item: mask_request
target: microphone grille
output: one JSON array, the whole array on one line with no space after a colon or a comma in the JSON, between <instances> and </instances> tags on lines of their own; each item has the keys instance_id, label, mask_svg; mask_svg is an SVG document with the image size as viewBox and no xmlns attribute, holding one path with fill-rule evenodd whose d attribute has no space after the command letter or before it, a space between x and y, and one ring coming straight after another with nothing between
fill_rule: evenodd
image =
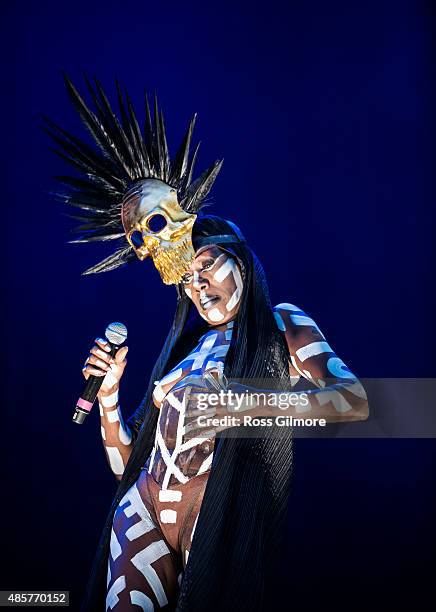
<instances>
[{"instance_id":1,"label":"microphone grille","mask_svg":"<svg viewBox=\"0 0 436 612\"><path fill-rule=\"evenodd\" d=\"M115 345L120 345L126 340L127 336L127 329L125 325L119 322L113 322L108 325L105 331L105 335L108 341Z\"/></svg>"}]
</instances>

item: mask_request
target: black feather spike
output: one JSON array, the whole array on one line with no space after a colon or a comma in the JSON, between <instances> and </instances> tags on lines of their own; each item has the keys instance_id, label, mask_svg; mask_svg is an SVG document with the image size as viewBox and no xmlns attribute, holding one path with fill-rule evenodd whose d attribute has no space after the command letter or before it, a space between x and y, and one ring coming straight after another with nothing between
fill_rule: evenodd
<instances>
[{"instance_id":1,"label":"black feather spike","mask_svg":"<svg viewBox=\"0 0 436 612\"><path fill-rule=\"evenodd\" d=\"M196 113L191 120L182 142L176 154L172 167L171 175L169 178L170 182L173 183L182 181L186 173L188 166L188 162L192 136L196 121Z\"/></svg>"},{"instance_id":2,"label":"black feather spike","mask_svg":"<svg viewBox=\"0 0 436 612\"><path fill-rule=\"evenodd\" d=\"M66 87L72 101L84 123L105 155L119 164L129 178L129 169L126 165L115 144L112 140L102 124L98 120L96 116L87 106L70 80L65 76Z\"/></svg>"},{"instance_id":3,"label":"black feather spike","mask_svg":"<svg viewBox=\"0 0 436 612\"><path fill-rule=\"evenodd\" d=\"M198 142L190 161L188 163L188 167L187 171L185 175L182 179L180 187L181 193L185 193L187 187L191 184L192 180L193 173L197 158L199 149L202 142Z\"/></svg>"},{"instance_id":4,"label":"black feather spike","mask_svg":"<svg viewBox=\"0 0 436 612\"><path fill-rule=\"evenodd\" d=\"M150 160L148 154L138 123L131 100L127 91L125 91L125 97L129 114L129 121L132 137L136 144L136 150L138 151L143 172L143 176L150 176L151 168Z\"/></svg>"},{"instance_id":5,"label":"black feather spike","mask_svg":"<svg viewBox=\"0 0 436 612\"><path fill-rule=\"evenodd\" d=\"M87 269L81 274L86 275L110 271L119 267L136 259L136 256L130 244L128 247L123 247L119 249L114 253L92 267Z\"/></svg>"},{"instance_id":6,"label":"black feather spike","mask_svg":"<svg viewBox=\"0 0 436 612\"><path fill-rule=\"evenodd\" d=\"M183 208L189 212L195 212L198 210L202 200L206 198L222 166L223 160L218 160L208 169L188 188Z\"/></svg>"},{"instance_id":7,"label":"black feather spike","mask_svg":"<svg viewBox=\"0 0 436 612\"><path fill-rule=\"evenodd\" d=\"M192 137L196 119L196 114L191 120L173 162L169 155L163 111L159 109L157 95L154 96L154 115L152 119L148 98L145 92L145 121L142 133L128 91L123 92L119 83L115 82L119 113L115 113L100 82L94 78L94 84L85 78L92 105L88 106L68 77L64 75L67 92L82 121L97 145L97 149L71 134L46 117L44 129L57 147L54 152L71 165L79 172L79 176L59 176L54 178L63 185L63 190L52 195L70 207L81 211L80 216L69 215L81 224L72 231L80 237L70 241L75 243L118 240L119 248L111 255L84 272L88 274L111 270L136 258L133 248L127 243L121 218L121 212L124 195L135 181L150 178L157 178L178 189L180 206L188 212L197 212L208 195L223 162L217 161L192 183L192 179L199 148L199 143L191 156Z\"/></svg>"},{"instance_id":8,"label":"black feather spike","mask_svg":"<svg viewBox=\"0 0 436 612\"><path fill-rule=\"evenodd\" d=\"M166 182L168 182L170 174L170 161L168 149L164 119L163 113L164 112L160 111L159 122L161 140L162 156L162 179Z\"/></svg>"}]
</instances>

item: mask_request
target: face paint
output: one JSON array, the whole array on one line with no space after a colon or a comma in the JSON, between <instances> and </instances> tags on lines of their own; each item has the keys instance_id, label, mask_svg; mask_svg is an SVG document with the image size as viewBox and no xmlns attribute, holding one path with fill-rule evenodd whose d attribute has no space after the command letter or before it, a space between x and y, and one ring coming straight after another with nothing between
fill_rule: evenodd
<instances>
[{"instance_id":1,"label":"face paint","mask_svg":"<svg viewBox=\"0 0 436 612\"><path fill-rule=\"evenodd\" d=\"M226 252L221 251L217 245L212 245L199 250L187 273L183 276L184 289L189 298L193 301L201 317L212 325L216 325L226 323L235 317L239 308L243 287L243 281L239 265L235 259Z\"/></svg>"}]
</instances>

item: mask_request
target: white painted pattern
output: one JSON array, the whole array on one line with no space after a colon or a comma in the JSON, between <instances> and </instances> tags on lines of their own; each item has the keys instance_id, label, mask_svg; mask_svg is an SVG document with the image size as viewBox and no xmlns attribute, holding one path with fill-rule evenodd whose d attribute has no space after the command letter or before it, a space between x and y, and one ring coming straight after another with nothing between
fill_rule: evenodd
<instances>
[{"instance_id":1,"label":"white painted pattern","mask_svg":"<svg viewBox=\"0 0 436 612\"><path fill-rule=\"evenodd\" d=\"M177 520L177 512L173 509L162 509L160 513L160 519L162 523L167 524L175 524Z\"/></svg>"},{"instance_id":2,"label":"white painted pattern","mask_svg":"<svg viewBox=\"0 0 436 612\"><path fill-rule=\"evenodd\" d=\"M124 471L124 465L122 457L120 452L118 448L116 447L105 446L111 468L115 475L122 475Z\"/></svg>"},{"instance_id":3,"label":"white painted pattern","mask_svg":"<svg viewBox=\"0 0 436 612\"><path fill-rule=\"evenodd\" d=\"M114 608L119 601L118 595L126 588L126 581L124 575L117 578L109 590L107 594L106 601L106 610L110 610L110 609Z\"/></svg>"},{"instance_id":4,"label":"white painted pattern","mask_svg":"<svg viewBox=\"0 0 436 612\"><path fill-rule=\"evenodd\" d=\"M115 407L118 402L119 397L119 393L118 390L107 396L101 397L99 403L105 408Z\"/></svg>"},{"instance_id":5,"label":"white painted pattern","mask_svg":"<svg viewBox=\"0 0 436 612\"><path fill-rule=\"evenodd\" d=\"M159 501L164 502L177 502L181 501L182 497L182 491L178 490L173 490L169 489L167 490L160 490L159 493Z\"/></svg>"},{"instance_id":6,"label":"white painted pattern","mask_svg":"<svg viewBox=\"0 0 436 612\"><path fill-rule=\"evenodd\" d=\"M158 601L159 606L161 607L165 606L168 602L164 589L157 573L154 569L151 564L165 555L171 553L163 540L156 541L158 542L153 542L148 546L134 556L131 560L132 564L144 575Z\"/></svg>"},{"instance_id":7,"label":"white painted pattern","mask_svg":"<svg viewBox=\"0 0 436 612\"><path fill-rule=\"evenodd\" d=\"M314 356L318 355L322 353L333 352L331 348L327 342L313 342L306 345L296 351L296 355L300 361L304 361Z\"/></svg>"},{"instance_id":8,"label":"white painted pattern","mask_svg":"<svg viewBox=\"0 0 436 612\"><path fill-rule=\"evenodd\" d=\"M136 590L132 590L130 593L130 599L132 604L138 606L145 612L154 612L154 606L152 601L147 595L140 591Z\"/></svg>"}]
</instances>

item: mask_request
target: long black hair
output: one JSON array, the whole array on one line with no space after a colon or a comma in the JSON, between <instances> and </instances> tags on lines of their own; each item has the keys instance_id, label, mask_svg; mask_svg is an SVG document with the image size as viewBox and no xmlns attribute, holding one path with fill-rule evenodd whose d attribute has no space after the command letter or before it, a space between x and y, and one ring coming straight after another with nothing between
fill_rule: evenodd
<instances>
[{"instance_id":1,"label":"long black hair","mask_svg":"<svg viewBox=\"0 0 436 612\"><path fill-rule=\"evenodd\" d=\"M292 431L283 427L256 427L257 437L239 438L237 428L230 428L220 433L215 443L211 470L196 527L188 562L183 575L177 611L212 609L236 609L253 612L263 610L280 589L277 583L281 558L282 532L286 514L293 460ZM243 270L244 286L223 373L229 378L275 379L278 388L289 389L288 352L284 340L275 322L264 272L258 259L232 223L218 217L199 215L193 229L193 244L197 250L206 241L217 244L237 258ZM183 357L205 328L205 324L181 286L177 286L177 305L173 323L152 373L145 397L135 413L128 419L135 441L102 533L82 609L88 612L99 608L105 599L107 562L113 515L121 499L136 480L153 447L159 411L152 403L153 382L161 378Z\"/></svg>"}]
</instances>

